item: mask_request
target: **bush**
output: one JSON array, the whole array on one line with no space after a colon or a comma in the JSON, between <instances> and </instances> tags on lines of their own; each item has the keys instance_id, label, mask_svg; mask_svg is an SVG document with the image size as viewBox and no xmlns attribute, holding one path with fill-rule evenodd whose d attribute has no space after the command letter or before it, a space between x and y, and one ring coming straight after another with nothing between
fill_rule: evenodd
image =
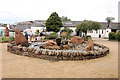
<instances>
[{"instance_id":1,"label":"bush","mask_svg":"<svg viewBox=\"0 0 120 80\"><path fill-rule=\"evenodd\" d=\"M68 38L68 32L62 32L61 35L62 38Z\"/></svg>"},{"instance_id":2,"label":"bush","mask_svg":"<svg viewBox=\"0 0 120 80\"><path fill-rule=\"evenodd\" d=\"M14 41L16 39L13 37L0 37L0 42L5 42L10 41Z\"/></svg>"},{"instance_id":3,"label":"bush","mask_svg":"<svg viewBox=\"0 0 120 80\"><path fill-rule=\"evenodd\" d=\"M56 32L52 32L54 33L51 33L51 35L56 35Z\"/></svg>"},{"instance_id":4,"label":"bush","mask_svg":"<svg viewBox=\"0 0 120 80\"><path fill-rule=\"evenodd\" d=\"M45 36L45 39L56 39L58 37L58 33L57 35L54 31L53 33L49 34L51 35Z\"/></svg>"},{"instance_id":5,"label":"bush","mask_svg":"<svg viewBox=\"0 0 120 80\"><path fill-rule=\"evenodd\" d=\"M120 32L116 33L115 32L115 36L116 40L120 41Z\"/></svg>"},{"instance_id":6,"label":"bush","mask_svg":"<svg viewBox=\"0 0 120 80\"><path fill-rule=\"evenodd\" d=\"M92 37L89 35L87 35L83 37L85 41L88 41L89 37L90 38Z\"/></svg>"},{"instance_id":7,"label":"bush","mask_svg":"<svg viewBox=\"0 0 120 80\"><path fill-rule=\"evenodd\" d=\"M114 32L110 32L109 35L109 40L115 40L116 39L115 34Z\"/></svg>"}]
</instances>

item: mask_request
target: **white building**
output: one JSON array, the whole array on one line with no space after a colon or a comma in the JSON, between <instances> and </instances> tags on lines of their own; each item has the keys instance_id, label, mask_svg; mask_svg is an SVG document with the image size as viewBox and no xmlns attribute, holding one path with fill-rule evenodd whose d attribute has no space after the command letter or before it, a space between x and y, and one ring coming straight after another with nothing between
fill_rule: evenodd
<instances>
[{"instance_id":1,"label":"white building","mask_svg":"<svg viewBox=\"0 0 120 80\"><path fill-rule=\"evenodd\" d=\"M99 34L101 37L108 38L108 34L111 32L115 32L119 29L120 29L118 26L118 23L112 22L110 25L112 26L109 28L107 28L107 22L98 22L102 24L102 28L100 30L94 31L96 30L88 31L87 30L87 35L91 35L91 37L99 37ZM43 20L36 20L31 23L27 23L29 24L25 23L24 26L23 24L19 25L20 29L25 31L26 29L30 29L33 31L31 32L36 32L37 28L40 32L44 32L46 30L45 23L47 21ZM63 22L63 26L61 26L61 30L65 28L63 27L68 27L73 30L73 31L72 35L76 35L76 30L75 32L76 26L76 25L81 23L83 21L63 21L62 24ZM24 28L21 27L23 26Z\"/></svg>"}]
</instances>

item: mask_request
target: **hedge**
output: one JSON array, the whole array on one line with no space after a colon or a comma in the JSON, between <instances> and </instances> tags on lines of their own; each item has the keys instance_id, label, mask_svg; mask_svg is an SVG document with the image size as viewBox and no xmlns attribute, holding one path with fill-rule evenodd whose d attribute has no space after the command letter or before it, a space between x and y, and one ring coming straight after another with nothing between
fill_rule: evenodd
<instances>
[{"instance_id":1,"label":"hedge","mask_svg":"<svg viewBox=\"0 0 120 80\"><path fill-rule=\"evenodd\" d=\"M115 40L120 41L120 32L116 33L114 32L110 32L109 35L109 40Z\"/></svg>"},{"instance_id":2,"label":"hedge","mask_svg":"<svg viewBox=\"0 0 120 80\"><path fill-rule=\"evenodd\" d=\"M115 33L114 32L110 32L109 35L109 40L116 40Z\"/></svg>"},{"instance_id":3,"label":"hedge","mask_svg":"<svg viewBox=\"0 0 120 80\"><path fill-rule=\"evenodd\" d=\"M56 39L58 37L58 33L57 35L54 31L53 33L49 34L51 35L45 36L45 39Z\"/></svg>"},{"instance_id":4,"label":"hedge","mask_svg":"<svg viewBox=\"0 0 120 80\"><path fill-rule=\"evenodd\" d=\"M120 41L120 32L116 33L115 32L115 36L116 40Z\"/></svg>"},{"instance_id":5,"label":"hedge","mask_svg":"<svg viewBox=\"0 0 120 80\"><path fill-rule=\"evenodd\" d=\"M10 41L14 41L16 39L13 37L0 37L0 42L5 42Z\"/></svg>"}]
</instances>

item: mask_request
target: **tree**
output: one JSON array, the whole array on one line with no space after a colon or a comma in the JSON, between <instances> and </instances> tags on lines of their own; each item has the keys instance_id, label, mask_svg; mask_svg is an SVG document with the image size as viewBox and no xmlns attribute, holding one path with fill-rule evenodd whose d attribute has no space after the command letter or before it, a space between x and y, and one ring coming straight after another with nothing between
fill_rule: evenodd
<instances>
[{"instance_id":1,"label":"tree","mask_svg":"<svg viewBox=\"0 0 120 80\"><path fill-rule=\"evenodd\" d=\"M63 23L62 25L61 19L56 12L53 12L50 16L46 21L45 25L46 27L46 31L48 31L59 32L60 31L60 27L62 27Z\"/></svg>"},{"instance_id":2,"label":"tree","mask_svg":"<svg viewBox=\"0 0 120 80\"><path fill-rule=\"evenodd\" d=\"M113 22L111 21L116 19L113 17L108 17L104 20L106 20L108 25L107 27L110 27L110 23Z\"/></svg>"},{"instance_id":3,"label":"tree","mask_svg":"<svg viewBox=\"0 0 120 80\"><path fill-rule=\"evenodd\" d=\"M64 30L63 28L61 32L68 32L69 35L72 31L73 33L73 30L68 28L69 27L65 27Z\"/></svg>"},{"instance_id":4,"label":"tree","mask_svg":"<svg viewBox=\"0 0 120 80\"><path fill-rule=\"evenodd\" d=\"M92 22L92 26L91 24L92 29L98 31L96 30L101 29L102 25L100 23L96 22Z\"/></svg>"},{"instance_id":5,"label":"tree","mask_svg":"<svg viewBox=\"0 0 120 80\"><path fill-rule=\"evenodd\" d=\"M80 24L76 25L76 31L78 36L80 32L85 32L83 33L87 34L87 30L97 30L101 28L102 27L100 23L86 20L85 20Z\"/></svg>"},{"instance_id":6,"label":"tree","mask_svg":"<svg viewBox=\"0 0 120 80\"><path fill-rule=\"evenodd\" d=\"M63 21L70 21L72 20L64 16L62 16L61 19Z\"/></svg>"},{"instance_id":7,"label":"tree","mask_svg":"<svg viewBox=\"0 0 120 80\"><path fill-rule=\"evenodd\" d=\"M90 27L89 22L88 20L84 20L82 23L77 25L76 28L76 32L81 32L81 31L85 33L86 35L87 31L88 29L89 31L89 25Z\"/></svg>"}]
</instances>

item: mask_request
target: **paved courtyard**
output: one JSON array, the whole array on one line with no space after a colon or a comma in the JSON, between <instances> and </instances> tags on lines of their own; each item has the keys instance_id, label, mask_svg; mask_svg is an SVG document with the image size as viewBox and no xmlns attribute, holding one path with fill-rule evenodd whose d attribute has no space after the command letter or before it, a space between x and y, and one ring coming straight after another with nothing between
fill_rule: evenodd
<instances>
[{"instance_id":1,"label":"paved courtyard","mask_svg":"<svg viewBox=\"0 0 120 80\"><path fill-rule=\"evenodd\" d=\"M118 76L118 42L111 42L106 39L102 39L94 38L94 42L101 44L102 44L109 47L110 49L110 54L109 54L106 56L101 58L88 60L80 61L62 61L54 62L46 60L42 60L40 59L27 57L16 55L6 51L7 48L6 47L7 43L0 43L0 56L2 56L2 77L5 78L117 78ZM1 68L1 63L0 66Z\"/></svg>"}]
</instances>

